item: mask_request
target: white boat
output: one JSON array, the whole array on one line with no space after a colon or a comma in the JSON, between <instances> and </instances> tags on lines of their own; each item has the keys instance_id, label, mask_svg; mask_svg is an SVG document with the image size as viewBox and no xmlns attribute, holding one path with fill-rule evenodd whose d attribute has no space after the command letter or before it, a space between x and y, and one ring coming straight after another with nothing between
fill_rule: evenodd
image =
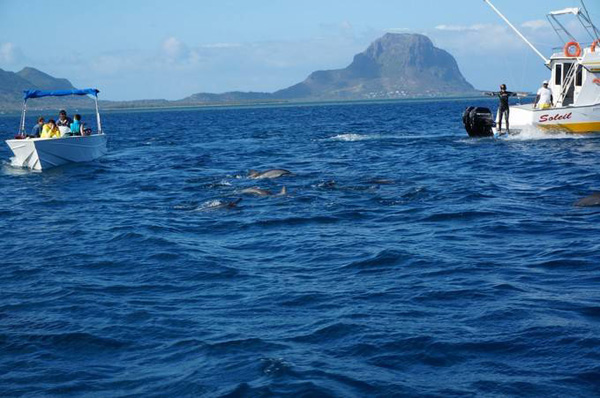
<instances>
[{"instance_id":1,"label":"white boat","mask_svg":"<svg viewBox=\"0 0 600 398\"><path fill-rule=\"evenodd\" d=\"M530 129L575 133L600 133L600 32L593 23L582 0L581 7L573 7L551 12L547 16L549 22L564 45L561 51L555 53L548 59L523 36L489 0L484 0L540 57L551 73L548 86L553 96L553 103L549 109L534 109L534 104L514 105L510 107L509 121L511 134ZM482 108L469 108L471 120L466 111L464 121L470 136L497 136L496 126L500 123L498 114L492 122L483 120L492 116L490 111ZM570 31L572 23L567 24L561 20L566 17L570 17L579 23L588 38L578 41Z\"/></svg>"},{"instance_id":2,"label":"white boat","mask_svg":"<svg viewBox=\"0 0 600 398\"><path fill-rule=\"evenodd\" d=\"M24 92L24 103L19 133L14 139L5 140L15 156L10 160L13 166L28 168L34 170L43 170L70 163L91 161L107 154L107 137L102 129L97 97L99 91L95 89L85 89L81 90L68 90L52 91L28 90ZM65 136L61 138L31 138L26 136L25 127L26 104L28 99L33 98L64 96L70 95L91 95L95 98L97 130L90 135L78 136Z\"/></svg>"}]
</instances>

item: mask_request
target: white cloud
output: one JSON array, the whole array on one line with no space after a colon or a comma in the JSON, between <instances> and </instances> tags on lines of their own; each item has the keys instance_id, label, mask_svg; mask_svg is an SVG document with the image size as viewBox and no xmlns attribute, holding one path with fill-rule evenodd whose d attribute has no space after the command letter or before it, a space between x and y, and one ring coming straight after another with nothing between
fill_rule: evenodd
<instances>
[{"instance_id":1,"label":"white cloud","mask_svg":"<svg viewBox=\"0 0 600 398\"><path fill-rule=\"evenodd\" d=\"M434 42L437 47L446 50L454 56L466 79L478 89L493 89L500 83L506 83L510 89L521 91L532 90L539 85L540 81L548 77L548 72L543 63L537 56L507 25L499 24L480 24L467 26L451 25L441 25L426 33ZM530 21L520 28L523 34L544 54L548 56L552 53L552 39L554 35L540 23Z\"/></svg>"},{"instance_id":2,"label":"white cloud","mask_svg":"<svg viewBox=\"0 0 600 398\"><path fill-rule=\"evenodd\" d=\"M7 63L12 63L14 60L14 44L10 43L2 43L0 46L0 62Z\"/></svg>"},{"instance_id":3,"label":"white cloud","mask_svg":"<svg viewBox=\"0 0 600 398\"><path fill-rule=\"evenodd\" d=\"M161 48L165 56L170 60L178 60L183 58L188 55L188 51L187 46L178 39L174 37L169 37L163 41Z\"/></svg>"},{"instance_id":4,"label":"white cloud","mask_svg":"<svg viewBox=\"0 0 600 398\"><path fill-rule=\"evenodd\" d=\"M223 49L232 48L237 48L242 47L242 44L238 43L211 43L207 44L203 44L199 47L206 48L219 48Z\"/></svg>"},{"instance_id":5,"label":"white cloud","mask_svg":"<svg viewBox=\"0 0 600 398\"><path fill-rule=\"evenodd\" d=\"M522 27L531 29L532 30L546 29L551 27L548 21L546 20L533 20L531 21L527 21L521 24Z\"/></svg>"},{"instance_id":6,"label":"white cloud","mask_svg":"<svg viewBox=\"0 0 600 398\"><path fill-rule=\"evenodd\" d=\"M18 47L13 43L10 42L0 43L0 64L7 64L11 65L20 62L24 58L22 53Z\"/></svg>"},{"instance_id":7,"label":"white cloud","mask_svg":"<svg viewBox=\"0 0 600 398\"><path fill-rule=\"evenodd\" d=\"M488 56L492 54L503 57L505 57L522 47L520 39L511 31L506 26L491 24L478 24L469 26L447 25L440 25L436 27L434 31L429 32L430 36L439 47L447 50L454 55L470 54L472 56Z\"/></svg>"},{"instance_id":8,"label":"white cloud","mask_svg":"<svg viewBox=\"0 0 600 398\"><path fill-rule=\"evenodd\" d=\"M385 30L387 31L385 32L394 33L400 33L412 31L411 30L410 28L389 28Z\"/></svg>"},{"instance_id":9,"label":"white cloud","mask_svg":"<svg viewBox=\"0 0 600 398\"><path fill-rule=\"evenodd\" d=\"M355 33L354 32L354 27L351 22L350 22L346 20L341 23L340 22L339 29L341 34L347 37L353 37Z\"/></svg>"},{"instance_id":10,"label":"white cloud","mask_svg":"<svg viewBox=\"0 0 600 398\"><path fill-rule=\"evenodd\" d=\"M91 68L101 76L105 76L118 75L124 72L128 72L135 71L140 69L140 65L145 65L140 54L132 52L127 53L115 52L113 53L103 54L94 58L91 63Z\"/></svg>"},{"instance_id":11,"label":"white cloud","mask_svg":"<svg viewBox=\"0 0 600 398\"><path fill-rule=\"evenodd\" d=\"M351 39L356 36L355 27L350 21L345 20L338 23L323 23L319 24L320 32L320 36L323 38L328 37L326 38L332 39L336 37L342 37L346 39Z\"/></svg>"},{"instance_id":12,"label":"white cloud","mask_svg":"<svg viewBox=\"0 0 600 398\"><path fill-rule=\"evenodd\" d=\"M468 26L458 25L446 25L442 24L435 27L436 30L444 31L459 32L463 32L467 31L474 32L482 31L483 30L488 29L493 25L476 24Z\"/></svg>"}]
</instances>

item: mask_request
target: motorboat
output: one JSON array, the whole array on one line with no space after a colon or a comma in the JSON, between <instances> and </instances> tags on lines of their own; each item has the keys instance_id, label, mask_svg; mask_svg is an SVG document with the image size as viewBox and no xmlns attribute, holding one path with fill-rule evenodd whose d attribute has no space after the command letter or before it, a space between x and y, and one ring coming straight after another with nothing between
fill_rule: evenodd
<instances>
[{"instance_id":1,"label":"motorboat","mask_svg":"<svg viewBox=\"0 0 600 398\"><path fill-rule=\"evenodd\" d=\"M548 86L552 93L553 103L549 108L543 109L536 108L533 104L514 105L510 107L509 121L511 134L517 134L524 130L535 129L572 133L600 133L600 32L592 21L583 1L581 1L581 7L573 7L551 12L547 16L548 21L564 45L548 59L516 29L505 16L488 0L484 0L538 55L550 71ZM496 127L499 122L499 115L493 116L488 107L469 107L462 116L468 135L475 137L498 136ZM572 21L566 24L564 20L569 17L582 27L578 31L588 36L579 42L571 32L575 25Z\"/></svg>"},{"instance_id":2,"label":"motorboat","mask_svg":"<svg viewBox=\"0 0 600 398\"><path fill-rule=\"evenodd\" d=\"M15 156L11 160L12 166L27 168L34 170L44 170L69 163L86 162L94 160L107 153L107 137L102 128L98 105L98 90L94 88L85 89L44 91L40 90L24 90L24 99L19 132L14 139L5 140ZM72 135L66 134L59 138L35 138L27 136L25 130L25 120L27 109L27 101L34 98L72 96L93 96L95 103L97 130L87 135Z\"/></svg>"}]
</instances>

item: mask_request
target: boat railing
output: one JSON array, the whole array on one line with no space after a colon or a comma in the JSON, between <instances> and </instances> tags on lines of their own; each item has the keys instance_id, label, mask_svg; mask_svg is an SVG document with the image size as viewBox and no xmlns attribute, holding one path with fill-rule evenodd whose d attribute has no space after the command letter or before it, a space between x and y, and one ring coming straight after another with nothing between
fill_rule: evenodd
<instances>
[{"instance_id":1,"label":"boat railing","mask_svg":"<svg viewBox=\"0 0 600 398\"><path fill-rule=\"evenodd\" d=\"M587 42L578 42L578 43L581 47L583 52L586 49L590 49L593 44L593 42L589 42L585 41ZM556 46L551 48L553 52L556 52L553 55L559 54L563 54L564 52L564 44L561 48L561 46Z\"/></svg>"},{"instance_id":2,"label":"boat railing","mask_svg":"<svg viewBox=\"0 0 600 398\"><path fill-rule=\"evenodd\" d=\"M568 25L563 23L560 18L561 17L571 15L578 23L579 21L580 30L592 40L588 45L600 38L600 31L594 24L583 0L581 0L581 7L579 8L573 7L551 12L547 15L547 19L561 42L566 43L572 41L577 41L576 36L572 34L573 25ZM579 45L586 46L586 43L579 41Z\"/></svg>"}]
</instances>

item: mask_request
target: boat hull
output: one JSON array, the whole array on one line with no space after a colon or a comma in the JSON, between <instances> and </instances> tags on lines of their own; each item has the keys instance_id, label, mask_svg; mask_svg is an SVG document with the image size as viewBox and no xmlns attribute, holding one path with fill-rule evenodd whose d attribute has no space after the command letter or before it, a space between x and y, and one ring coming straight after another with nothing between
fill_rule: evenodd
<instances>
[{"instance_id":1,"label":"boat hull","mask_svg":"<svg viewBox=\"0 0 600 398\"><path fill-rule=\"evenodd\" d=\"M509 120L511 130L521 130L529 128L536 128L544 130L574 133L600 133L600 104L589 106L573 106L547 109L543 110L539 109L533 109L532 105L511 106ZM499 122L498 117L495 122Z\"/></svg>"},{"instance_id":2,"label":"boat hull","mask_svg":"<svg viewBox=\"0 0 600 398\"><path fill-rule=\"evenodd\" d=\"M17 139L7 140L6 142L14 154L12 164L19 167L25 167L34 170L45 170L54 167L70 163L86 162L94 160L106 154L107 152L107 136L102 134L87 136L76 136L57 139L36 138L34 139Z\"/></svg>"}]
</instances>

